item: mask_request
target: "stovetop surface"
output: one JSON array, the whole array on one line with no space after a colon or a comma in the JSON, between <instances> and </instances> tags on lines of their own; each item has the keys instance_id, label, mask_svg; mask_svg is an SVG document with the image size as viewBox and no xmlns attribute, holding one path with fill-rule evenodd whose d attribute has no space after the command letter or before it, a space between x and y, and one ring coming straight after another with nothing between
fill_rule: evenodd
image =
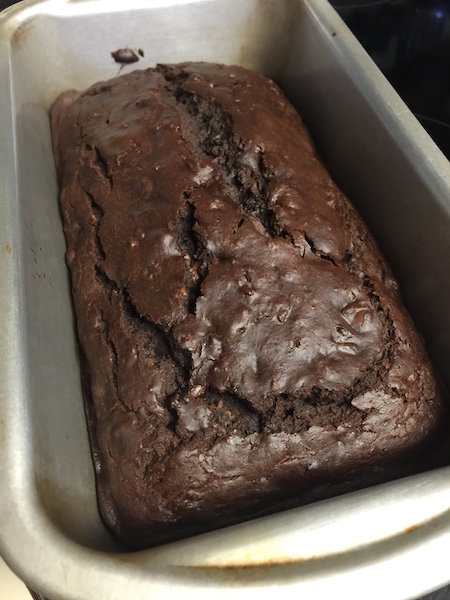
<instances>
[{"instance_id":1,"label":"stovetop surface","mask_svg":"<svg viewBox=\"0 0 450 600\"><path fill-rule=\"evenodd\" d=\"M330 0L333 5L403 99L446 156L450 159L450 0Z\"/></svg>"}]
</instances>

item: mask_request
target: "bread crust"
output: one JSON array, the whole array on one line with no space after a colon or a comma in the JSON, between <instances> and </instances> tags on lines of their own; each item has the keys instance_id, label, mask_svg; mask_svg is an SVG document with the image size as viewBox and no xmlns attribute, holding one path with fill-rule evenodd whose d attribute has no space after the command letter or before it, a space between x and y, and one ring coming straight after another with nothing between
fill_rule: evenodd
<instances>
[{"instance_id":1,"label":"bread crust","mask_svg":"<svg viewBox=\"0 0 450 600\"><path fill-rule=\"evenodd\" d=\"M428 358L404 308L391 273L361 219L327 173L298 114L272 80L242 68L204 63L187 63L134 72L91 87L87 92L63 95L51 109L53 137L78 333L83 358L86 404L95 459L99 504L104 520L117 537L132 547L148 546L220 526L273 510L282 503L301 502L313 489L338 483L403 456L426 440L440 419L441 400Z\"/></svg>"}]
</instances>

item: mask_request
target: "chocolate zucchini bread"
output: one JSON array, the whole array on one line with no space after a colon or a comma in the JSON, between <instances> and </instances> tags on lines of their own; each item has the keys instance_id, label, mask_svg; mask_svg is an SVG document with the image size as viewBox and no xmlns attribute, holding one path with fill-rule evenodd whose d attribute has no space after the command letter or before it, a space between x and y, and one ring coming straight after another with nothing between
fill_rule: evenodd
<instances>
[{"instance_id":1,"label":"chocolate zucchini bread","mask_svg":"<svg viewBox=\"0 0 450 600\"><path fill-rule=\"evenodd\" d=\"M225 525L314 497L313 490L347 481L390 463L419 447L431 435L441 416L441 399L427 357L400 300L395 281L361 219L333 182L318 157L300 118L274 82L244 68L188 62L134 72L93 86L84 93L66 92L54 104L51 115L55 153L82 362L85 397L96 472L99 503L103 519L116 536L131 547L143 547Z\"/></svg>"}]
</instances>

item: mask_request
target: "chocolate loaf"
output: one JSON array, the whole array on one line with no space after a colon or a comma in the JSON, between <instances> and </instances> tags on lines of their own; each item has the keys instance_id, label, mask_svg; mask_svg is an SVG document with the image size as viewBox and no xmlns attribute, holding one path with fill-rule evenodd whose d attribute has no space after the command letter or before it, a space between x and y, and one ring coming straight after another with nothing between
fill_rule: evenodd
<instances>
[{"instance_id":1,"label":"chocolate loaf","mask_svg":"<svg viewBox=\"0 0 450 600\"><path fill-rule=\"evenodd\" d=\"M429 361L399 297L397 285L361 219L327 174L298 115L272 80L242 68L204 63L186 63L133 72L90 87L85 93L66 92L54 104L51 115L55 155L82 361L85 398L96 471L99 504L105 524L126 544L139 548L222 526L311 498L311 490L342 483L398 459L427 440L439 421L443 406Z\"/></svg>"}]
</instances>

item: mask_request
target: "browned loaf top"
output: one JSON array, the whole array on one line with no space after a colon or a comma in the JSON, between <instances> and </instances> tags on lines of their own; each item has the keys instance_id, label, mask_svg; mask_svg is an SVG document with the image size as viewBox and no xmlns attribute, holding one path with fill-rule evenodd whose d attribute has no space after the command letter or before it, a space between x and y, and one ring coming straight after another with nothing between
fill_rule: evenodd
<instances>
[{"instance_id":1,"label":"browned loaf top","mask_svg":"<svg viewBox=\"0 0 450 600\"><path fill-rule=\"evenodd\" d=\"M77 323L83 357L86 400L97 472L98 495L103 518L117 536L134 547L150 545L258 514L285 500L298 500L304 491L321 484L343 480L360 468L368 469L417 446L433 429L440 414L440 400L428 360L401 304L395 282L361 220L322 165L299 117L274 82L242 68L201 63L165 66L135 72L95 85L84 93L65 93L52 108L53 136Z\"/></svg>"}]
</instances>

